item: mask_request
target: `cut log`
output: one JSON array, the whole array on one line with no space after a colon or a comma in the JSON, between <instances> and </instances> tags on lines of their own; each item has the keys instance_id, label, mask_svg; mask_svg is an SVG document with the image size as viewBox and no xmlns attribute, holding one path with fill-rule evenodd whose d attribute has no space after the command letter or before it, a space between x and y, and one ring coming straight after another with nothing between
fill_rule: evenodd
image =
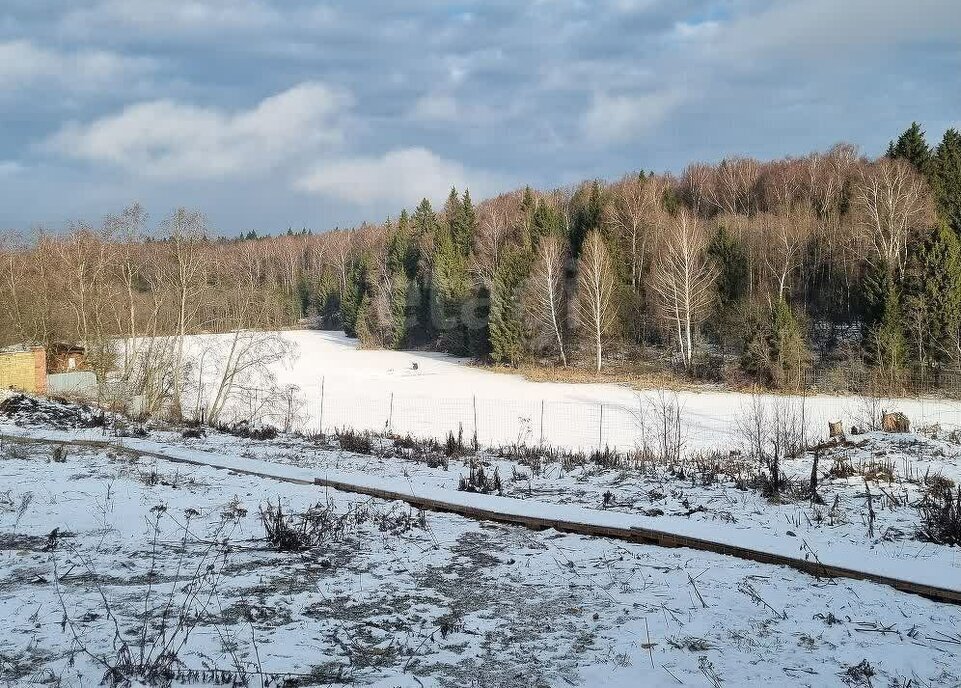
<instances>
[{"instance_id":1,"label":"cut log","mask_svg":"<svg viewBox=\"0 0 961 688\"><path fill-rule=\"evenodd\" d=\"M845 434L844 431L843 426L841 421L829 421L829 438L839 437L843 438Z\"/></svg>"},{"instance_id":2,"label":"cut log","mask_svg":"<svg viewBox=\"0 0 961 688\"><path fill-rule=\"evenodd\" d=\"M882 427L885 432L890 433L908 433L910 430L910 423L907 417L902 412L885 412L882 417Z\"/></svg>"}]
</instances>

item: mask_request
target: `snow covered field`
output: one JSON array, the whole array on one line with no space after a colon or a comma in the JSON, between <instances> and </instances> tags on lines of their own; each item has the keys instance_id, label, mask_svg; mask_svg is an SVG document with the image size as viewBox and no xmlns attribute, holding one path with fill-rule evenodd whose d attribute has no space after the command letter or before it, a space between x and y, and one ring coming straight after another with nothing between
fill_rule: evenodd
<instances>
[{"instance_id":1,"label":"snow covered field","mask_svg":"<svg viewBox=\"0 0 961 688\"><path fill-rule=\"evenodd\" d=\"M953 686L961 683L961 609L872 584L846 580L819 580L792 570L683 549L675 550L470 521L458 516L415 512L405 505L323 489L92 449L69 449L64 463L52 461L51 446L6 444L0 455L0 592L0 610L9 630L0 639L0 675L7 685L96 685L127 644L133 657L167 646L175 650L177 683L206 685L242 677L258 687L265 677L292 685L455 686L739 686L756 685ZM467 468L458 461L432 468L414 459L384 458L320 448L295 437L257 442L216 434L186 440L173 431L152 431L148 442L254 458L294 467L347 469L391 477L408 485L449 487ZM671 496L642 498L667 512L661 518L708 526L720 514L719 501L749 529L769 521L770 532L781 531L780 514L750 495L740 498L723 486L699 487L676 477L659 483ZM618 491L616 507L632 514L649 506L632 503L653 486L619 471L584 468L559 474L555 465L536 479L513 481L508 489L514 496L592 505L604 488ZM258 509L279 499L287 513L299 513L318 503L330 525L328 539L307 552L283 552L267 544ZM851 527L825 522L820 528L894 557L903 549L905 566L926 566L924 556L910 539L870 544ZM43 423L18 420L2 430L48 435ZM844 481L828 482L824 496L846 495ZM856 521L854 502L845 498L839 511ZM66 430L78 437L95 437L98 430ZM804 538L816 537L818 528L801 526ZM957 457L943 463L956 475ZM686 500L690 516L676 514Z\"/></svg>"},{"instance_id":2,"label":"snow covered field","mask_svg":"<svg viewBox=\"0 0 961 688\"><path fill-rule=\"evenodd\" d=\"M476 432L480 444L494 446L521 443L585 449L607 446L632 449L641 444L645 426L650 429L662 400L673 404L673 394L661 395L655 390L641 392L613 384L570 384L529 382L522 377L493 373L441 354L357 349L355 341L335 332L295 331L280 333L295 355L271 366L279 384L296 386L297 424L306 430L346 427L441 438L462 428L467 438ZM866 417L883 409L905 411L915 427L938 424L945 428L961 427L961 402L949 400L865 399L852 397L810 396L803 400L804 421L812 438L825 435L829 420L843 420L845 427L865 424ZM737 443L737 421L752 405L751 395L716 391L684 391L676 396L682 410L683 438L688 449L731 447ZM190 347L197 359L206 348L225 347L230 335L208 335L191 338ZM206 363L204 395L210 395L215 366ZM775 399L766 395L763 402L770 407ZM793 399L793 405L800 414L801 400Z\"/></svg>"},{"instance_id":3,"label":"snow covered field","mask_svg":"<svg viewBox=\"0 0 961 688\"><path fill-rule=\"evenodd\" d=\"M813 452L783 461L784 493L773 500L760 483L758 465L738 455L737 419L757 401L746 395L703 392L680 393L685 451L678 459L605 454L567 454L539 448L539 412L545 410L545 445L596 448L598 442L636 449L659 398L613 385L542 384L488 372L440 355L356 350L352 342L330 332L284 332L298 355L273 365L277 385L299 388L298 429L318 429L322 388L325 437L285 434L266 440L173 427L126 425L125 436L111 438L88 410L29 400L0 412L0 615L10 631L0 637L0 686L109 684L113 670L160 661L176 685L366 685L391 687L691 686L961 686L961 608L863 581L818 578L790 569L689 549L672 549L476 521L450 514L418 512L407 504L239 473L250 468L309 483L316 476L353 476L414 494L486 499L458 489L480 470L527 511L580 513L605 522L631 524L879 573L953 589L961 588L961 548L931 543L922 507L937 485L961 484L961 436L949 432L956 409L949 401L879 401L908 413L915 427L938 422L945 427L907 434L863 433L819 450L817 501L805 491L813 468ZM310 513L322 536L307 549L291 552L270 538L260 512L271 505L296 518ZM807 398L804 417L813 437L823 436L828 417L862 424L863 399ZM475 426L482 450L444 446L444 435L461 427L468 445ZM334 427L393 429L397 439L335 434ZM57 454L58 443L95 439L122 443L125 450L72 446ZM146 456L146 451L193 458L223 467L186 465ZM196 356L226 340L201 336L190 343ZM209 390L217 356L206 356L203 389ZM429 445L404 438L405 433L442 440ZM43 439L45 444L18 444L16 437Z\"/></svg>"}]
</instances>

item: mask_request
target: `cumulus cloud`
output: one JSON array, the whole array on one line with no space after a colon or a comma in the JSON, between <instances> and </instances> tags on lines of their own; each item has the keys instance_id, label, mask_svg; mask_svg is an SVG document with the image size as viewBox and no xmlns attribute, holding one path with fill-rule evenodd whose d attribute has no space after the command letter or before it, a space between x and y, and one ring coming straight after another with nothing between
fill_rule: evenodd
<instances>
[{"instance_id":1,"label":"cumulus cloud","mask_svg":"<svg viewBox=\"0 0 961 688\"><path fill-rule=\"evenodd\" d=\"M219 109L198 107L169 100L150 101L132 105L115 114L87 123L69 123L44 143L44 150L80 160L111 164L129 171L149 176L182 179L198 179L245 175L267 170L289 158L338 145L344 137L343 114L350 102L347 96L320 83L307 82L265 99L252 109L232 113Z\"/></svg>"},{"instance_id":2,"label":"cumulus cloud","mask_svg":"<svg viewBox=\"0 0 961 688\"><path fill-rule=\"evenodd\" d=\"M103 50L88 50L60 51L40 46L29 40L0 41L0 89L9 90L33 86L52 86L69 91L82 91L115 89L125 81L145 75L157 67L151 59L125 56Z\"/></svg>"},{"instance_id":3,"label":"cumulus cloud","mask_svg":"<svg viewBox=\"0 0 961 688\"><path fill-rule=\"evenodd\" d=\"M684 101L684 96L679 90L668 89L637 95L613 95L605 93L596 93L582 120L582 127L587 138L597 143L620 143L629 141L644 135L654 130L672 114Z\"/></svg>"},{"instance_id":4,"label":"cumulus cloud","mask_svg":"<svg viewBox=\"0 0 961 688\"><path fill-rule=\"evenodd\" d=\"M468 169L458 162L443 159L426 148L415 147L391 151L380 157L364 157L338 160L318 165L296 182L300 190L363 206L390 203L397 205L408 205L423 197L435 200L444 198L452 185L460 189L469 188L475 197L482 197L496 190L501 182L492 174Z\"/></svg>"}]
</instances>

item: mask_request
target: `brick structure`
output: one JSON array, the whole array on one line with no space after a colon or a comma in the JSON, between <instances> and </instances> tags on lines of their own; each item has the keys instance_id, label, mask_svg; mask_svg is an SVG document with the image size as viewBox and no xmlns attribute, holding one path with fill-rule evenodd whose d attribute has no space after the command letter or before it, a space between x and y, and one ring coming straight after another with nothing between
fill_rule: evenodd
<instances>
[{"instance_id":1,"label":"brick structure","mask_svg":"<svg viewBox=\"0 0 961 688\"><path fill-rule=\"evenodd\" d=\"M0 350L0 389L13 389L34 394L45 394L47 390L47 368L46 353L43 347Z\"/></svg>"}]
</instances>

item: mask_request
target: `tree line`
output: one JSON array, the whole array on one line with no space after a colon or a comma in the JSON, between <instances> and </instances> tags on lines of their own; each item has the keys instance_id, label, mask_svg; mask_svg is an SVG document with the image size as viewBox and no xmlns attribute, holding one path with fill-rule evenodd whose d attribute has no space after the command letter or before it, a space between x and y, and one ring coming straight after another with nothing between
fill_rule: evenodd
<instances>
[{"instance_id":1,"label":"tree line","mask_svg":"<svg viewBox=\"0 0 961 688\"><path fill-rule=\"evenodd\" d=\"M78 223L61 234L6 235L0 247L1 342L6 343L85 342L110 367L108 342L121 335L125 342L179 340L192 333L280 328L308 317L356 337L365 347L426 348L509 365L544 363L601 370L612 362L644 360L694 376L734 377L776 387L801 385L812 366L857 365L892 381L910 372L934 376L961 366L961 136L951 128L933 149L915 123L874 160L848 146L768 162L736 156L715 164L691 164L679 175L639 172L610 183L597 180L549 191L524 188L475 204L467 191L452 190L442 209L425 200L385 222L325 232L215 239L201 214L180 208L151 230L144 209L135 204L96 227ZM175 344L170 365L176 377L184 364Z\"/></svg>"}]
</instances>

